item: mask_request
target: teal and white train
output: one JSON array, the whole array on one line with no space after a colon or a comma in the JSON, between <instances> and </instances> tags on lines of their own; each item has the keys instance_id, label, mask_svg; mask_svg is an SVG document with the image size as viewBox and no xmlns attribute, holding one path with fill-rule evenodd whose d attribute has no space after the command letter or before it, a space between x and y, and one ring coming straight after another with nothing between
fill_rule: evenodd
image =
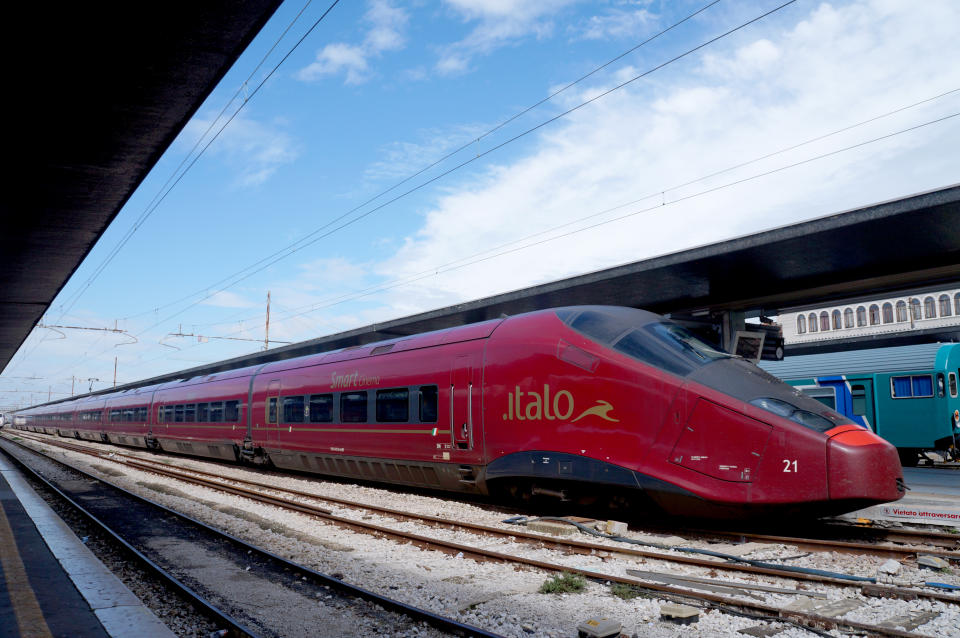
<instances>
[{"instance_id":1,"label":"teal and white train","mask_svg":"<svg viewBox=\"0 0 960 638\"><path fill-rule=\"evenodd\" d=\"M760 362L760 366L775 376L875 432L897 448L903 465L914 466L926 451L935 451L949 459L960 460L960 397L957 392L960 373L960 344L919 344L908 346L787 357L779 362Z\"/></svg>"}]
</instances>

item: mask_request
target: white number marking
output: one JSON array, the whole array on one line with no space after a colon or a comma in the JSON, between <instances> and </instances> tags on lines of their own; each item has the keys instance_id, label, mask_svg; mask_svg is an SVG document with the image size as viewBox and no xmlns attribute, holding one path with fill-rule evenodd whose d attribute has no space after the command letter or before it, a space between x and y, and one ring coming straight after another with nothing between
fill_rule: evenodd
<instances>
[{"instance_id":1,"label":"white number marking","mask_svg":"<svg viewBox=\"0 0 960 638\"><path fill-rule=\"evenodd\" d=\"M797 460L793 460L783 459L784 467L783 472L788 473L795 473L798 471L797 466Z\"/></svg>"}]
</instances>

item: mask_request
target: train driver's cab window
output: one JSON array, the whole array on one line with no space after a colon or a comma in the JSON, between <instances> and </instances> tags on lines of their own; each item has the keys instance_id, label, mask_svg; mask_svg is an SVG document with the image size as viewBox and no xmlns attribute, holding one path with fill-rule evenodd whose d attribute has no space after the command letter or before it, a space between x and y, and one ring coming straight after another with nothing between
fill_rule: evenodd
<instances>
[{"instance_id":1,"label":"train driver's cab window","mask_svg":"<svg viewBox=\"0 0 960 638\"><path fill-rule=\"evenodd\" d=\"M318 395L311 395L309 401L309 419L311 423L329 423L333 421L333 407L334 403L332 394L322 394Z\"/></svg>"},{"instance_id":2,"label":"train driver's cab window","mask_svg":"<svg viewBox=\"0 0 960 638\"><path fill-rule=\"evenodd\" d=\"M409 390L405 388L397 388L395 389L378 390L376 393L376 420L379 422L405 422L409 421Z\"/></svg>"},{"instance_id":3,"label":"train driver's cab window","mask_svg":"<svg viewBox=\"0 0 960 638\"><path fill-rule=\"evenodd\" d=\"M958 395L958 389L957 378L956 373L950 372L948 376L949 391L952 398L956 398Z\"/></svg>"},{"instance_id":4,"label":"train driver's cab window","mask_svg":"<svg viewBox=\"0 0 960 638\"><path fill-rule=\"evenodd\" d=\"M422 386L419 390L420 397L419 414L419 419L421 423L433 423L437 422L438 416L438 386Z\"/></svg>"},{"instance_id":5,"label":"train driver's cab window","mask_svg":"<svg viewBox=\"0 0 960 638\"><path fill-rule=\"evenodd\" d=\"M340 394L340 414L342 423L367 423L367 392L363 391L361 392L351 392Z\"/></svg>"},{"instance_id":6,"label":"train driver's cab window","mask_svg":"<svg viewBox=\"0 0 960 638\"><path fill-rule=\"evenodd\" d=\"M933 383L930 375L911 375L909 376L899 376L891 377L891 393L893 398L933 398Z\"/></svg>"},{"instance_id":7,"label":"train driver's cab window","mask_svg":"<svg viewBox=\"0 0 960 638\"><path fill-rule=\"evenodd\" d=\"M866 404L866 394L864 385L851 385L852 411L854 415L863 416L867 415Z\"/></svg>"},{"instance_id":8,"label":"train driver's cab window","mask_svg":"<svg viewBox=\"0 0 960 638\"><path fill-rule=\"evenodd\" d=\"M305 405L303 396L282 397L283 420L284 423L303 423L305 414Z\"/></svg>"},{"instance_id":9,"label":"train driver's cab window","mask_svg":"<svg viewBox=\"0 0 960 638\"><path fill-rule=\"evenodd\" d=\"M936 377L937 389L937 396L940 398L944 398L946 394L946 386L945 379L943 373L938 373Z\"/></svg>"}]
</instances>

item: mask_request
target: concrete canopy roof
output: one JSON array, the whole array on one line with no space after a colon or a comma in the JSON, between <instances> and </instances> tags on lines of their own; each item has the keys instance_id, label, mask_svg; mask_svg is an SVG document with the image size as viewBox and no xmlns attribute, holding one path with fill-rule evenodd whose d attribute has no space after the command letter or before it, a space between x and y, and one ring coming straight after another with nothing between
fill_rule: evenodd
<instances>
[{"instance_id":1,"label":"concrete canopy roof","mask_svg":"<svg viewBox=\"0 0 960 638\"><path fill-rule=\"evenodd\" d=\"M786 307L868 294L883 294L907 288L960 280L960 185L957 185L721 242L369 326L145 380L129 387L183 378L378 341L550 307L587 304L610 304L637 307L661 313L761 309L772 315Z\"/></svg>"},{"instance_id":2,"label":"concrete canopy roof","mask_svg":"<svg viewBox=\"0 0 960 638\"><path fill-rule=\"evenodd\" d=\"M109 224L179 132L279 5L281 0L251 0L244 2L221 1L185 3L15 3L3 10L8 33L1 45L8 73L3 109L5 126L4 147L8 159L0 205L0 372L4 369L32 329Z\"/></svg>"}]
</instances>

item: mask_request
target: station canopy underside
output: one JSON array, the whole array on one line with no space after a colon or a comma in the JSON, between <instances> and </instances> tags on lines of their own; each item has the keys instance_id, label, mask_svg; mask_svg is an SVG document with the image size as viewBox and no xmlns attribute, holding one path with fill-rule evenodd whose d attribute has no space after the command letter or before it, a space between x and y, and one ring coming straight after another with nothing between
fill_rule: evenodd
<instances>
[{"instance_id":1,"label":"station canopy underside","mask_svg":"<svg viewBox=\"0 0 960 638\"><path fill-rule=\"evenodd\" d=\"M721 242L406 317L141 381L137 385L167 381L384 340L551 307L587 304L623 305L682 316L708 315L728 311L759 310L772 316L785 308L868 295L883 295L907 289L960 280L960 185L949 187Z\"/></svg>"},{"instance_id":2,"label":"station canopy underside","mask_svg":"<svg viewBox=\"0 0 960 638\"><path fill-rule=\"evenodd\" d=\"M15 3L3 9L8 35L1 46L9 63L3 105L7 162L0 213L0 367L1 372L86 255L169 145L280 4L280 0L251 0L241 2L221 1L193 3L58 3L53 7L40 3Z\"/></svg>"}]
</instances>

